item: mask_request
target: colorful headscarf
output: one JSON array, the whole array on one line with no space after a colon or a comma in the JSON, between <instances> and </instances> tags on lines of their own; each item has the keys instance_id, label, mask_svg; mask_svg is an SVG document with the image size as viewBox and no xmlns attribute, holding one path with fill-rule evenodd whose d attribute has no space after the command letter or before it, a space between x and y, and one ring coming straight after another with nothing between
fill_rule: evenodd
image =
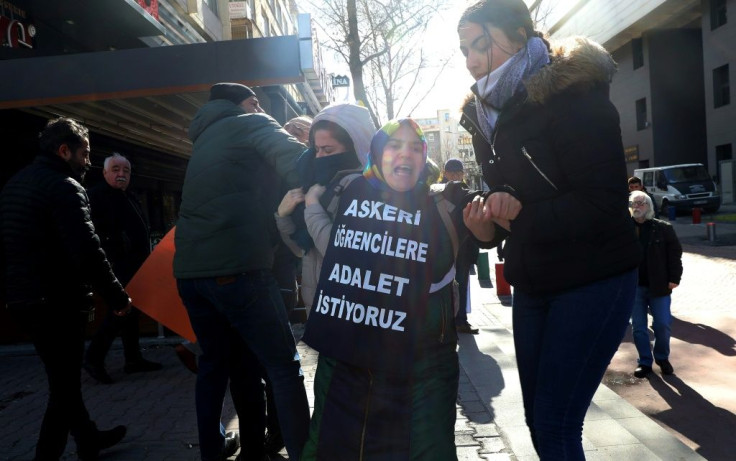
<instances>
[{"instance_id":1,"label":"colorful headscarf","mask_svg":"<svg viewBox=\"0 0 736 461\"><path fill-rule=\"evenodd\" d=\"M427 160L427 141L421 128L412 118L401 118L392 120L383 125L375 134L371 140L369 157L364 170L363 175L373 187L383 190L390 189L381 171L381 162L383 151L391 136L394 133L400 128L402 124L408 125L414 129L423 145L423 153L425 165ZM417 184L424 183L425 179L427 175L423 172L420 176Z\"/></svg>"}]
</instances>

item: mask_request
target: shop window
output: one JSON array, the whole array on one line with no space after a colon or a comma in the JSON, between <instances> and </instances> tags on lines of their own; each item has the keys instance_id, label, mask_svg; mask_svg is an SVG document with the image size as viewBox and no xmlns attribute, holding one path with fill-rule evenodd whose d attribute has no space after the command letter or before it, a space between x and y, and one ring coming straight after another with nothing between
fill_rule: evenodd
<instances>
[{"instance_id":1,"label":"shop window","mask_svg":"<svg viewBox=\"0 0 736 461\"><path fill-rule=\"evenodd\" d=\"M637 130L642 130L648 128L649 124L647 120L647 115L646 98L643 98L636 101L636 116Z\"/></svg>"},{"instance_id":2,"label":"shop window","mask_svg":"<svg viewBox=\"0 0 736 461\"><path fill-rule=\"evenodd\" d=\"M711 0L710 17L711 15L711 31L727 23L727 0Z\"/></svg>"},{"instance_id":3,"label":"shop window","mask_svg":"<svg viewBox=\"0 0 736 461\"><path fill-rule=\"evenodd\" d=\"M727 64L713 70L713 83L714 107L717 108L730 104L730 92L729 69L729 65Z\"/></svg>"},{"instance_id":4,"label":"shop window","mask_svg":"<svg viewBox=\"0 0 736 461\"><path fill-rule=\"evenodd\" d=\"M643 66L644 64L643 42L641 38L632 40L632 51L633 65L633 69L637 69Z\"/></svg>"}]
</instances>

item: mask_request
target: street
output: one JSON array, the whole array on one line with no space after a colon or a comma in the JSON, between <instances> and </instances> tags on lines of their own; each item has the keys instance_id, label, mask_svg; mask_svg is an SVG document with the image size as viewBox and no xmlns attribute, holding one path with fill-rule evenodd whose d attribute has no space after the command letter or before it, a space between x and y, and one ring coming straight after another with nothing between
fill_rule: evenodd
<instances>
[{"instance_id":1,"label":"street","mask_svg":"<svg viewBox=\"0 0 736 461\"><path fill-rule=\"evenodd\" d=\"M679 222L676 227L684 246L682 284L674 291L672 309L674 316L671 360L676 373L662 380L658 367L648 379L633 378L637 355L629 333L615 355L586 420L583 441L589 461L630 459L671 461L677 459L733 460L736 429L736 339L736 316L732 310L736 270L736 245L711 246L697 238L702 230ZM522 415L511 333L511 296L498 297L488 283L481 284L472 275L471 290L473 309L468 320L482 329L479 335L461 335L459 352L461 373L456 439L459 460L536 460ZM125 375L122 369L122 350L118 342L108 357L108 370L116 383L109 385L96 384L86 373L82 374L83 391L89 411L102 430L121 423L128 424L128 434L122 444L107 451L103 459L129 461L199 460L194 402L195 376L181 365L172 350L179 338L146 339L146 356L164 364L163 370L146 374ZM0 461L31 459L47 396L46 378L40 361L28 344L0 347ZM317 353L300 343L306 385L311 404ZM227 397L222 420L228 430L237 430L237 419ZM62 460L76 460L75 446L71 438ZM489 253L492 267L495 260L495 251ZM736 224L729 228L736 234Z\"/></svg>"},{"instance_id":2,"label":"street","mask_svg":"<svg viewBox=\"0 0 736 461\"><path fill-rule=\"evenodd\" d=\"M683 243L683 260L684 272L681 285L672 293L673 320L670 359L675 369L674 375L662 378L659 367L654 366L655 372L646 379L638 379L633 376L637 357L630 330L622 343L605 376L604 383L634 406L667 429L705 458L712 461L729 461L734 459L736 424L736 393L733 386L736 381L736 312L733 307L736 282L736 246L713 246Z\"/></svg>"}]
</instances>

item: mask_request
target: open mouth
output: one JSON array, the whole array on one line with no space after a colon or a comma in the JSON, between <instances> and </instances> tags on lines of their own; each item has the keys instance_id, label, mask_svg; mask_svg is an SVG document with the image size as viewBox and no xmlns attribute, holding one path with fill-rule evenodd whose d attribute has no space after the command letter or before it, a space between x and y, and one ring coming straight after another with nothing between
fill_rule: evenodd
<instances>
[{"instance_id":1,"label":"open mouth","mask_svg":"<svg viewBox=\"0 0 736 461\"><path fill-rule=\"evenodd\" d=\"M409 166L405 165L401 165L394 168L394 174L400 176L409 176L413 173L413 169Z\"/></svg>"}]
</instances>

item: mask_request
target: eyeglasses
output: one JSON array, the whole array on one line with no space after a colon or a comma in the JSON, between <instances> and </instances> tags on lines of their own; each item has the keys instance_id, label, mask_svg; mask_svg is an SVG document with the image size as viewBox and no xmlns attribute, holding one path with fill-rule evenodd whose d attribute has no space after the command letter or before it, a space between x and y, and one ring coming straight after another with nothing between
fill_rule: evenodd
<instances>
[{"instance_id":1,"label":"eyeglasses","mask_svg":"<svg viewBox=\"0 0 736 461\"><path fill-rule=\"evenodd\" d=\"M642 200L638 201L630 201L629 203L629 207L643 207L647 205L647 203L645 200Z\"/></svg>"}]
</instances>

